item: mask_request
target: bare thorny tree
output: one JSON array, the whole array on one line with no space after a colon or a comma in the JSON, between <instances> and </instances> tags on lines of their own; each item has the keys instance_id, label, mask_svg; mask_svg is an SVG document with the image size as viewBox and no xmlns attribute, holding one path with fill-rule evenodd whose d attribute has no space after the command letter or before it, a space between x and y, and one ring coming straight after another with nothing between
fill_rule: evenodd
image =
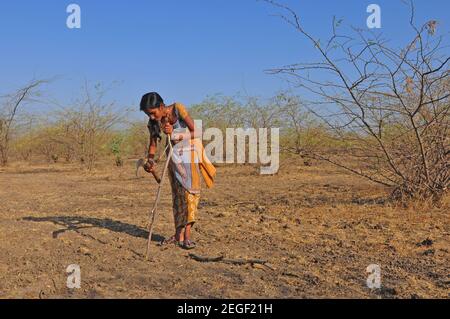
<instances>
[{"instance_id":1,"label":"bare thorny tree","mask_svg":"<svg viewBox=\"0 0 450 319\"><path fill-rule=\"evenodd\" d=\"M83 92L80 98L69 106L64 105L54 102L61 110L56 113L58 131L50 137L52 142L63 146L68 157L75 156L88 170L92 170L99 156L99 152L107 137L108 133L112 127L122 122L126 112L115 109L115 102L105 102L106 94L112 89L101 84L96 84L92 88L86 80L82 89Z\"/></svg>"},{"instance_id":2,"label":"bare thorny tree","mask_svg":"<svg viewBox=\"0 0 450 319\"><path fill-rule=\"evenodd\" d=\"M37 102L36 98L38 98L41 94L39 90L41 86L49 82L48 80L33 80L15 92L5 96L3 96L3 103L0 104L0 165L5 166L8 162L10 150L10 144L14 126L15 125L15 121L20 110L20 108L31 102Z\"/></svg>"},{"instance_id":3,"label":"bare thorny tree","mask_svg":"<svg viewBox=\"0 0 450 319\"><path fill-rule=\"evenodd\" d=\"M265 1L282 10L281 18L297 30L315 49L319 56L318 61L289 65L267 71L273 74L286 74L294 78L299 87L315 97L309 107L328 127L337 145L331 152L307 151L309 156L332 163L351 172L392 189L393 198L401 200L426 199L438 202L448 190L450 178L449 168L449 130L450 90L448 45L448 34L437 36L437 21L429 21L418 27L415 22L415 13L413 1L406 3L411 13L409 23L413 37L404 47L397 48L378 33L352 28L349 36L339 33L341 21L333 19L332 34L328 41L322 42L304 29L296 12L286 6L270 0Z\"/></svg>"}]
</instances>

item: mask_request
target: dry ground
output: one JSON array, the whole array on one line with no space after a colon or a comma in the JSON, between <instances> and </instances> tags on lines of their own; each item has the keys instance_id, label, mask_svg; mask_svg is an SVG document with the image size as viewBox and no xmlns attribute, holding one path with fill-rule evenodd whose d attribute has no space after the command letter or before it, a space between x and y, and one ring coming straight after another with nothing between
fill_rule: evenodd
<instances>
[{"instance_id":1,"label":"dry ground","mask_svg":"<svg viewBox=\"0 0 450 319\"><path fill-rule=\"evenodd\" d=\"M131 161L122 169L108 167L90 174L68 165L36 166L13 165L0 171L0 298L70 298L77 297L100 298L248 298L252 297L299 298L331 297L336 298L448 298L450 289L449 254L449 218L448 205L438 209L399 209L385 202L386 191L328 166L316 165L309 167L293 164L289 171L285 166L278 176L261 177L249 166L219 167L216 188L203 191L198 221L193 235L199 246L194 253L203 256L225 256L231 258L256 258L268 260L270 268L258 265L231 265L223 263L201 263L189 258L186 251L173 247L162 249L156 246L156 240L172 234L171 198L166 184L152 249L152 261L145 261L147 213L153 202L156 186L150 177L135 179ZM372 291L366 287L366 267L371 264L381 265L383 289ZM77 263L81 266L82 288L74 291L66 288L66 266Z\"/></svg>"}]
</instances>

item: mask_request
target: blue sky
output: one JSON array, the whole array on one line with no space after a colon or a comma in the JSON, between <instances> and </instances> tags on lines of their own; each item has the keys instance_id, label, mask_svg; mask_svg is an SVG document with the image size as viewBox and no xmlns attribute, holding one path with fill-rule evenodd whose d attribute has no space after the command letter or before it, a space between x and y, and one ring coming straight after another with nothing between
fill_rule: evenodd
<instances>
[{"instance_id":1,"label":"blue sky","mask_svg":"<svg viewBox=\"0 0 450 319\"><path fill-rule=\"evenodd\" d=\"M231 95L241 92L246 94L268 97L290 86L281 78L263 73L269 68L311 59L314 52L301 37L282 21L272 15L280 11L256 0L73 0L46 0L32 1L0 1L0 94L26 82L33 77L51 77L56 75L60 78L49 87L51 94L60 100L73 99L79 91L84 79L94 82L121 82L110 96L122 105L132 106L137 105L142 94L154 90L160 92L168 102L179 101L189 105L200 102L208 95L219 93ZM396 43L402 44L409 33L407 26L408 14L400 0L347 0L343 1L307 0L285 0L284 3L295 9L301 17L304 27L319 36L329 35L332 16L344 18L344 23L364 28L367 16L366 9L369 4L376 3L382 7L382 32ZM438 19L440 31L449 32L450 0L416 0L417 20ZM72 2L80 5L82 10L82 27L79 31L66 28L66 6Z\"/></svg>"}]
</instances>

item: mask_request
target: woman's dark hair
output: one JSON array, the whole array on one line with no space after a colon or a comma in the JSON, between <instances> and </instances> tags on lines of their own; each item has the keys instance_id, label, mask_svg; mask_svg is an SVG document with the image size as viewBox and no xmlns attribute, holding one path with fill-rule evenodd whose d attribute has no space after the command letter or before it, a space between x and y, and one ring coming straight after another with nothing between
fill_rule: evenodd
<instances>
[{"instance_id":1,"label":"woman's dark hair","mask_svg":"<svg viewBox=\"0 0 450 319\"><path fill-rule=\"evenodd\" d=\"M152 92L144 95L141 100L140 107L140 111L144 111L148 109L152 109L160 107L160 105L164 103L164 101L161 96L157 93L156 92ZM150 134L151 138L155 138L161 140L161 129L159 124L158 121L150 119L148 123L148 127Z\"/></svg>"},{"instance_id":2,"label":"woman's dark hair","mask_svg":"<svg viewBox=\"0 0 450 319\"><path fill-rule=\"evenodd\" d=\"M152 92L146 94L142 97L140 105L140 109L141 111L145 111L147 109L152 109L160 107L160 105L164 103L164 101L161 96L157 93L156 92Z\"/></svg>"}]
</instances>

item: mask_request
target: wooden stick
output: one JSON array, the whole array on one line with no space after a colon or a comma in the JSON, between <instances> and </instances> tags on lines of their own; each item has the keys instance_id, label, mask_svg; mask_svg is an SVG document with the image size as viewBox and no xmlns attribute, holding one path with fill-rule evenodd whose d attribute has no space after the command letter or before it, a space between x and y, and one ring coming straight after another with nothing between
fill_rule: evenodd
<instances>
[{"instance_id":1,"label":"wooden stick","mask_svg":"<svg viewBox=\"0 0 450 319\"><path fill-rule=\"evenodd\" d=\"M170 150L166 160L160 180L158 188L155 202L150 214L151 220L149 230L149 234L147 247L146 254L146 259L148 260L151 245L151 241L153 232L153 229L155 222L157 214L157 210L161 194L163 184L168 168L173 152L173 148L172 143L170 139L170 137L167 138L168 141ZM157 179L156 177L155 175L155 179Z\"/></svg>"},{"instance_id":2,"label":"wooden stick","mask_svg":"<svg viewBox=\"0 0 450 319\"><path fill-rule=\"evenodd\" d=\"M221 262L229 264L239 265L250 264L260 264L265 266L268 262L264 260L256 259L232 259L224 258L224 256L214 257L204 257L193 254L189 254L189 257L197 261L202 262Z\"/></svg>"},{"instance_id":3,"label":"wooden stick","mask_svg":"<svg viewBox=\"0 0 450 319\"><path fill-rule=\"evenodd\" d=\"M152 174L155 179L155 181L159 184L161 184L162 179L158 176L157 172L153 171L152 170Z\"/></svg>"},{"instance_id":4,"label":"wooden stick","mask_svg":"<svg viewBox=\"0 0 450 319\"><path fill-rule=\"evenodd\" d=\"M193 254L189 254L189 257L199 262L219 262L223 260L224 258L223 256L215 257L204 257Z\"/></svg>"}]
</instances>

